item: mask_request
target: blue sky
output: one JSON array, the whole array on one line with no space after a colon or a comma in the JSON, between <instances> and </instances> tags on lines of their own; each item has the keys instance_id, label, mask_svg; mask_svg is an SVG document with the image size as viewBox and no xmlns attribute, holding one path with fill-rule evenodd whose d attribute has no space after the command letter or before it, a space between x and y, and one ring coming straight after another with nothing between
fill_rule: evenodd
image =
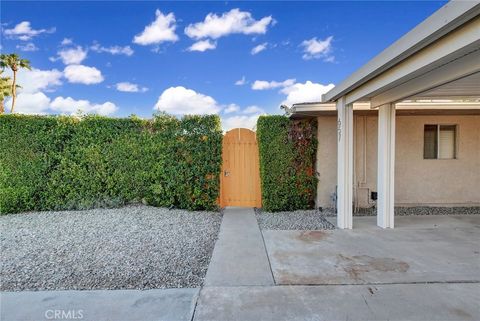
<instances>
[{"instance_id":1,"label":"blue sky","mask_svg":"<svg viewBox=\"0 0 480 321\"><path fill-rule=\"evenodd\" d=\"M150 117L156 108L175 114L190 113L220 113L225 127L243 126L251 127L258 115L264 113L280 113L279 104L318 100L321 94L346 77L442 6L446 2L282 2L278 1L256 2L153 2L106 1L62 2L55 1L19 2L1 1L2 38L1 53L16 52L31 61L34 71L20 73L19 82L24 87L18 98L17 111L27 113L71 113L78 109L88 112L123 117L133 113L142 117Z\"/></svg>"}]
</instances>

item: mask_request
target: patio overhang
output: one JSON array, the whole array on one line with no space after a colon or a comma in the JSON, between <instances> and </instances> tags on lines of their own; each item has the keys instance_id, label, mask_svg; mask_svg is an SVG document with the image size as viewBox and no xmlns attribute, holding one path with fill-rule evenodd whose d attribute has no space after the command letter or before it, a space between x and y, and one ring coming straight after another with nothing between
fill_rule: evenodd
<instances>
[{"instance_id":1,"label":"patio overhang","mask_svg":"<svg viewBox=\"0 0 480 321\"><path fill-rule=\"evenodd\" d=\"M378 198L377 205L377 225L383 228L394 228L395 119L397 110L403 113L401 105L412 101L425 100L478 101L480 95L480 2L451 1L444 6L334 88L322 96L322 103L335 104L337 112L337 227L352 229L353 201L353 165L354 161L353 146L353 112L356 105L368 103L369 107L378 109L378 140L377 185ZM299 110L304 107L292 107Z\"/></svg>"},{"instance_id":2,"label":"patio overhang","mask_svg":"<svg viewBox=\"0 0 480 321\"><path fill-rule=\"evenodd\" d=\"M398 116L409 115L480 115L480 99L463 99L459 100L445 99L424 99L412 99L403 101L395 104L396 113ZM294 104L287 112L287 116L292 119L300 119L317 117L322 116L337 116L336 104L331 103L302 103ZM353 103L353 111L355 115L377 115L378 109L372 109L369 102Z\"/></svg>"}]
</instances>

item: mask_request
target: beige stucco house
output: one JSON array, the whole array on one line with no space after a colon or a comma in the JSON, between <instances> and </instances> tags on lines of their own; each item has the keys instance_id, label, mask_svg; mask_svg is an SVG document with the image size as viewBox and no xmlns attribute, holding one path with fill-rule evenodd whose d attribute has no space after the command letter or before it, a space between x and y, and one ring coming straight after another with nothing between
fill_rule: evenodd
<instances>
[{"instance_id":1,"label":"beige stucco house","mask_svg":"<svg viewBox=\"0 0 480 321\"><path fill-rule=\"evenodd\" d=\"M395 206L480 206L480 100L468 102L437 101L407 102L396 104L395 188ZM353 106L353 117L354 137L353 144L354 156L353 197L354 211L359 211L363 208L371 208L377 203L372 192L377 192L377 157L378 110L370 109L369 104L360 103ZM334 104L296 104L292 118L315 117L318 122L318 143L316 169L319 176L316 205L323 208L335 208L335 196L337 181L337 114Z\"/></svg>"},{"instance_id":2,"label":"beige stucco house","mask_svg":"<svg viewBox=\"0 0 480 321\"><path fill-rule=\"evenodd\" d=\"M351 229L353 212L376 205L377 211L377 224L384 228L394 228L394 206L480 206L480 2L451 1L322 97L322 102L296 104L286 110L292 118L316 117L318 121L318 136L317 169L319 179L317 201L318 207L337 207L337 227Z\"/></svg>"}]
</instances>

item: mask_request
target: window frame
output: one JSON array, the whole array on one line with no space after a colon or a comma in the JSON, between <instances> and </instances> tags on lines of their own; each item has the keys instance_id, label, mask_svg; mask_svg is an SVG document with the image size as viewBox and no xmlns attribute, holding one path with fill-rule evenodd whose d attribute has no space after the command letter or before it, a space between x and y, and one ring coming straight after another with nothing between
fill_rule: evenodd
<instances>
[{"instance_id":1,"label":"window frame","mask_svg":"<svg viewBox=\"0 0 480 321\"><path fill-rule=\"evenodd\" d=\"M428 126L436 126L436 153L435 158L425 158L425 152L423 154L423 159L426 160L454 160L458 159L458 146L459 128L458 124L452 123L425 123L423 127L424 143L423 147L424 151L425 151L425 127ZM440 137L441 127L444 126L449 126L454 127L454 138L453 142L454 146L454 157L452 158L440 158Z\"/></svg>"}]
</instances>

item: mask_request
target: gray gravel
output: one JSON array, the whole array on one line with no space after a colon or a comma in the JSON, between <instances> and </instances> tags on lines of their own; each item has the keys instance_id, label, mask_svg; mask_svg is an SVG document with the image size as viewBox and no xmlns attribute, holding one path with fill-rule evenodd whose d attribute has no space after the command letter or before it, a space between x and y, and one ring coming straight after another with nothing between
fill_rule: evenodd
<instances>
[{"instance_id":1,"label":"gray gravel","mask_svg":"<svg viewBox=\"0 0 480 321\"><path fill-rule=\"evenodd\" d=\"M418 206L414 207L395 207L395 216L425 215L471 215L480 214L480 207L437 207ZM358 212L353 214L355 216L376 216L377 213L376 208L373 207L369 208L360 208ZM336 216L335 210L332 208L325 208L322 212L323 215L328 216Z\"/></svg>"},{"instance_id":2,"label":"gray gravel","mask_svg":"<svg viewBox=\"0 0 480 321\"><path fill-rule=\"evenodd\" d=\"M221 213L211 212L192 212L142 206L130 206L117 209L98 209L82 211L40 212L7 215L0 217L1 247L0 260L1 291L80 289L140 289L186 287L196 287L202 285L218 233L221 221Z\"/></svg>"},{"instance_id":3,"label":"gray gravel","mask_svg":"<svg viewBox=\"0 0 480 321\"><path fill-rule=\"evenodd\" d=\"M335 226L325 219L323 214L314 210L300 210L288 212L274 212L276 213L264 212L260 209L256 209L255 213L259 225L262 230L312 230L335 229Z\"/></svg>"},{"instance_id":4,"label":"gray gravel","mask_svg":"<svg viewBox=\"0 0 480 321\"><path fill-rule=\"evenodd\" d=\"M399 216L414 215L467 215L480 214L480 207L395 207L395 215ZM376 210L375 213L376 216Z\"/></svg>"}]
</instances>

